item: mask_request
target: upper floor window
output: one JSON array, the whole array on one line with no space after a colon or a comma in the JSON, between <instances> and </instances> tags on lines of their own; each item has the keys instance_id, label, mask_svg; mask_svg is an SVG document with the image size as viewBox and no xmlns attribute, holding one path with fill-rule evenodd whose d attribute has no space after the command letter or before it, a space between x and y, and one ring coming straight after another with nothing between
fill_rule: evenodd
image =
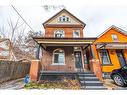
<instances>
[{"instance_id":1,"label":"upper floor window","mask_svg":"<svg viewBox=\"0 0 127 95\"><path fill-rule=\"evenodd\" d=\"M116 42L118 41L118 39L117 35L113 34L111 36L113 41Z\"/></svg>"},{"instance_id":2,"label":"upper floor window","mask_svg":"<svg viewBox=\"0 0 127 95\"><path fill-rule=\"evenodd\" d=\"M62 30L58 30L54 32L54 36L59 38L64 37L64 31Z\"/></svg>"},{"instance_id":3,"label":"upper floor window","mask_svg":"<svg viewBox=\"0 0 127 95\"><path fill-rule=\"evenodd\" d=\"M103 66L104 65L110 64L110 62L109 55L107 50L100 50L100 55Z\"/></svg>"},{"instance_id":4,"label":"upper floor window","mask_svg":"<svg viewBox=\"0 0 127 95\"><path fill-rule=\"evenodd\" d=\"M73 37L76 38L80 37L80 30L73 30Z\"/></svg>"},{"instance_id":5,"label":"upper floor window","mask_svg":"<svg viewBox=\"0 0 127 95\"><path fill-rule=\"evenodd\" d=\"M70 21L69 17L62 15L64 16L60 16L59 19L60 22L66 22Z\"/></svg>"},{"instance_id":6,"label":"upper floor window","mask_svg":"<svg viewBox=\"0 0 127 95\"><path fill-rule=\"evenodd\" d=\"M64 50L60 49L56 49L55 51L54 49L53 56L53 65L64 65L65 63L65 61Z\"/></svg>"}]
</instances>

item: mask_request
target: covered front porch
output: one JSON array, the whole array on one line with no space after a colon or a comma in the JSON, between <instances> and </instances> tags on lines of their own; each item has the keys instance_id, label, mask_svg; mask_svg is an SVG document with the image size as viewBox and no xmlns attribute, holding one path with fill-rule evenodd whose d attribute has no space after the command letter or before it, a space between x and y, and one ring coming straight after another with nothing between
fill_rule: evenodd
<instances>
[{"instance_id":1,"label":"covered front porch","mask_svg":"<svg viewBox=\"0 0 127 95\"><path fill-rule=\"evenodd\" d=\"M57 72L62 73L68 72L69 73L73 73L85 71L90 69L89 66L89 61L92 54L90 51L92 42L96 39L94 38L51 38L35 37L34 39L39 45L43 49L42 52L42 58L40 58L41 62L41 64L42 68L41 73L48 73L50 72L52 74Z\"/></svg>"}]
</instances>

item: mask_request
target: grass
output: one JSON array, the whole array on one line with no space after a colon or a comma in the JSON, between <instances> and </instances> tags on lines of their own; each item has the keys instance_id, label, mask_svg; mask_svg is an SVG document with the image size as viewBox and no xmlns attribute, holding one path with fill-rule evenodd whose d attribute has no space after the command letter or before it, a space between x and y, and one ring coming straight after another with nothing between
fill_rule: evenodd
<instances>
[{"instance_id":1,"label":"grass","mask_svg":"<svg viewBox=\"0 0 127 95\"><path fill-rule=\"evenodd\" d=\"M62 81L44 81L40 84L41 83L30 82L30 83L25 85L25 88L28 89L69 89L76 90L80 89L80 85L78 80L73 80L67 79L69 80L66 79Z\"/></svg>"}]
</instances>

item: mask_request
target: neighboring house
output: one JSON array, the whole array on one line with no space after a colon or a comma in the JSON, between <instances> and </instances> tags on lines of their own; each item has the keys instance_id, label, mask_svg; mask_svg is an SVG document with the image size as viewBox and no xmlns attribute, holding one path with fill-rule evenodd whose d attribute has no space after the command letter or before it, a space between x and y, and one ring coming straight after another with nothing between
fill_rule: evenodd
<instances>
[{"instance_id":1,"label":"neighboring house","mask_svg":"<svg viewBox=\"0 0 127 95\"><path fill-rule=\"evenodd\" d=\"M95 59L99 59L100 63L102 67L102 71L104 74L106 78L106 75L109 75L110 72L112 72L112 70L117 69L125 65L127 61L127 35L125 31L113 25L109 28L97 38L93 44L94 53L95 57Z\"/></svg>"},{"instance_id":2,"label":"neighboring house","mask_svg":"<svg viewBox=\"0 0 127 95\"><path fill-rule=\"evenodd\" d=\"M92 55L91 56L90 50L90 46L96 38L84 38L83 35L83 30L86 24L73 15L69 12L66 10L64 9L43 23L43 25L45 29L45 36L43 37L34 37L34 39L43 49L41 62L44 71L67 71L65 72L71 71L75 72L79 71L83 71L85 68L88 69L87 62ZM87 58L86 56L87 54Z\"/></svg>"},{"instance_id":3,"label":"neighboring house","mask_svg":"<svg viewBox=\"0 0 127 95\"><path fill-rule=\"evenodd\" d=\"M8 39L0 38L0 60L14 60L14 57L12 45L11 41Z\"/></svg>"}]
</instances>

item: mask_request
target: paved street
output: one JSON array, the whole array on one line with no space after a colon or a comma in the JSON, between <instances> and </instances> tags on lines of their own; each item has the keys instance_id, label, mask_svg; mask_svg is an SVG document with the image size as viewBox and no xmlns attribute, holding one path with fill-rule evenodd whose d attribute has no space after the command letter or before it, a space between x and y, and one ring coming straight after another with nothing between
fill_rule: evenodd
<instances>
[{"instance_id":1,"label":"paved street","mask_svg":"<svg viewBox=\"0 0 127 95\"><path fill-rule=\"evenodd\" d=\"M14 90L23 89L24 85L23 80L23 78L18 79L14 80L13 80L0 84L0 89L7 89Z\"/></svg>"}]
</instances>

